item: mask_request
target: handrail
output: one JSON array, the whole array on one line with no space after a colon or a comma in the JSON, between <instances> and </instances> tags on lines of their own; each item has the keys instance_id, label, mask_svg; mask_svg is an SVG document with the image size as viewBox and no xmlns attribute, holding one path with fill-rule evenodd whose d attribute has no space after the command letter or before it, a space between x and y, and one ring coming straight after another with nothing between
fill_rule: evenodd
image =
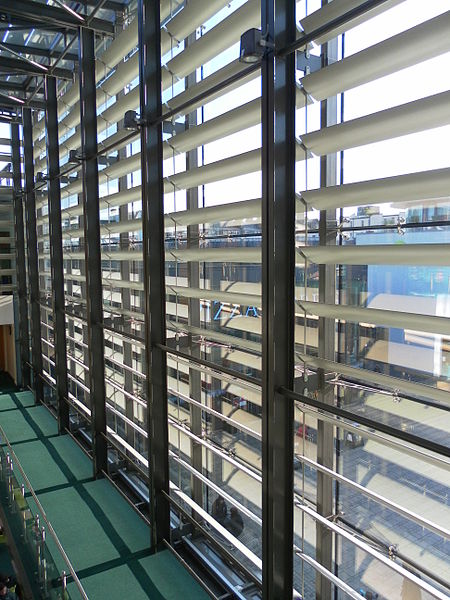
<instances>
[{"instance_id":1,"label":"handrail","mask_svg":"<svg viewBox=\"0 0 450 600\"><path fill-rule=\"evenodd\" d=\"M19 470L24 481L35 502L38 509L56 545L62 556L77 587L83 600L89 600L87 595L75 571L48 518L23 469L1 425L0 426L0 433L1 437L7 445L15 465Z\"/></svg>"}]
</instances>

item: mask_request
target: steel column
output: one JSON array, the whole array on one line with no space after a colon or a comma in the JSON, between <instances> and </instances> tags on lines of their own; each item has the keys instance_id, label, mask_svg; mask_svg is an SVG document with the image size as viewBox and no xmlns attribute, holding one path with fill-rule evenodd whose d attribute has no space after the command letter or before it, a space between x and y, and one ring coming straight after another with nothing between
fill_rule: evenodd
<instances>
[{"instance_id":1,"label":"steel column","mask_svg":"<svg viewBox=\"0 0 450 600\"><path fill-rule=\"evenodd\" d=\"M32 120L31 109L23 108L23 138L25 173L25 209L27 244L29 295L31 318L31 363L33 367L33 384L36 402L43 401L42 367L41 329L40 322L39 285L36 209L34 185L33 141L32 136Z\"/></svg>"},{"instance_id":2,"label":"steel column","mask_svg":"<svg viewBox=\"0 0 450 600\"><path fill-rule=\"evenodd\" d=\"M169 492L168 437L168 425L166 357L160 345L165 345L165 305L163 191L162 150L162 125L159 119L162 113L161 92L160 0L138 0L140 102L141 117L144 123L141 129L141 152L143 235L144 288L145 300L145 323L148 419L151 537L154 549L164 540L169 540L170 526L170 507L166 496Z\"/></svg>"},{"instance_id":3,"label":"steel column","mask_svg":"<svg viewBox=\"0 0 450 600\"><path fill-rule=\"evenodd\" d=\"M18 321L20 352L20 370L21 378L19 384L26 388L30 385L30 373L27 364L29 361L29 345L28 310L27 301L25 249L23 207L23 201L20 148L19 125L15 123L11 125L12 164L13 170L14 204L15 236L17 290L19 323Z\"/></svg>"},{"instance_id":4,"label":"steel column","mask_svg":"<svg viewBox=\"0 0 450 600\"><path fill-rule=\"evenodd\" d=\"M45 88L46 109L45 114L48 185L49 225L52 284L53 318L54 346L55 374L58 400L58 429L61 434L69 427L69 406L65 400L68 396L66 348L66 329L65 316L63 252L61 214L60 184L59 179L59 149L56 81L55 77L46 77Z\"/></svg>"},{"instance_id":5,"label":"steel column","mask_svg":"<svg viewBox=\"0 0 450 600\"><path fill-rule=\"evenodd\" d=\"M262 69L262 226L263 342L263 599L282 599L292 597L293 581L293 436L294 416L293 403L287 402L277 390L282 386L293 387L294 364L294 303L295 245L294 231L295 219L295 55L274 61L274 53L269 47L263 60ZM295 39L295 0L262 0L261 17L262 31L267 33L267 40L275 43L276 48L282 48Z\"/></svg>"},{"instance_id":6,"label":"steel column","mask_svg":"<svg viewBox=\"0 0 450 600\"><path fill-rule=\"evenodd\" d=\"M94 469L94 477L102 476L102 471L107 471L106 416L105 400L106 396L104 366L104 339L103 332L102 285L99 204L97 145L97 121L95 71L94 31L80 27L79 46L80 118L82 162L84 231L88 333L89 357L89 380Z\"/></svg>"}]
</instances>

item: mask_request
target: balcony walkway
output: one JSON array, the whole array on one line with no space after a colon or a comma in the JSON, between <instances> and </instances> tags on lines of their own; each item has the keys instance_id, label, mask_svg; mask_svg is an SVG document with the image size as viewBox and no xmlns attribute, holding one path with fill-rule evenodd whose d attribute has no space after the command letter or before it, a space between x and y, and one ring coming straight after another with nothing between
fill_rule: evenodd
<instances>
[{"instance_id":1,"label":"balcony walkway","mask_svg":"<svg viewBox=\"0 0 450 600\"><path fill-rule=\"evenodd\" d=\"M58 435L56 421L44 406L35 406L32 392L6 392L0 394L0 423L43 508L74 568L90 600L131 598L135 600L150 598L154 600L203 600L209 597L172 554L169 550L149 555L149 529L107 479L92 479L92 462L68 435ZM54 556L59 571L67 570L61 558ZM72 598L79 597L74 583L68 587ZM28 494L25 498L32 508L33 500ZM50 535L46 538L51 548Z\"/></svg>"}]
</instances>

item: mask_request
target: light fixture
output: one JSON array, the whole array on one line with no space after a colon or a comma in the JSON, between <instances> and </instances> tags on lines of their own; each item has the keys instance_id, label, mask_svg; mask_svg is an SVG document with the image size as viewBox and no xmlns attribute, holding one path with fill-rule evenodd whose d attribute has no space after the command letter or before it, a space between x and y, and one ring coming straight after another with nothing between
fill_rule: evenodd
<instances>
[{"instance_id":1,"label":"light fixture","mask_svg":"<svg viewBox=\"0 0 450 600\"><path fill-rule=\"evenodd\" d=\"M136 111L132 110L130 110L125 112L124 116L123 125L125 129L135 131L139 129L139 124L140 126L141 122L137 115Z\"/></svg>"},{"instance_id":2,"label":"light fixture","mask_svg":"<svg viewBox=\"0 0 450 600\"><path fill-rule=\"evenodd\" d=\"M249 63L256 63L261 61L265 52L265 48L273 48L274 44L266 40L260 29L253 28L248 30L241 35L240 46L240 56L239 58L240 62Z\"/></svg>"},{"instance_id":3,"label":"light fixture","mask_svg":"<svg viewBox=\"0 0 450 600\"><path fill-rule=\"evenodd\" d=\"M42 172L37 172L36 177L36 183L43 183L47 181L48 180L46 175Z\"/></svg>"},{"instance_id":4,"label":"light fixture","mask_svg":"<svg viewBox=\"0 0 450 600\"><path fill-rule=\"evenodd\" d=\"M73 149L69 151L68 163L71 164L78 164L81 162L82 158L77 151Z\"/></svg>"}]
</instances>

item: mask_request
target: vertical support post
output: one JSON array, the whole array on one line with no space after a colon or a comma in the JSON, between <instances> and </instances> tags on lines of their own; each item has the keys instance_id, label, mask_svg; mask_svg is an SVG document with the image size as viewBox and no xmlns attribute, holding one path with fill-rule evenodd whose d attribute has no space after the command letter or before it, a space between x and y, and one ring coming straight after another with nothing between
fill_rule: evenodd
<instances>
[{"instance_id":1,"label":"vertical support post","mask_svg":"<svg viewBox=\"0 0 450 600\"><path fill-rule=\"evenodd\" d=\"M11 125L13 178L14 196L15 245L16 251L17 287L19 321L20 359L20 369L18 370L21 374L20 386L27 387L30 385L30 375L29 368L26 363L29 362L29 341L28 318L26 279L26 269L23 209L21 164L20 151L19 124L15 123Z\"/></svg>"},{"instance_id":2,"label":"vertical support post","mask_svg":"<svg viewBox=\"0 0 450 600\"><path fill-rule=\"evenodd\" d=\"M143 234L144 291L145 299L145 322L148 422L151 533L152 545L155 550L164 539L168 541L170 532L170 507L166 496L169 492L168 434L166 356L161 347L166 342L165 319L165 281L164 270L165 260L164 245L162 145L161 63L160 26L160 0L139 0L138 5L140 96L140 108L143 125L141 131L141 151Z\"/></svg>"},{"instance_id":3,"label":"vertical support post","mask_svg":"<svg viewBox=\"0 0 450 600\"><path fill-rule=\"evenodd\" d=\"M95 478L101 476L103 471L107 471L107 459L105 391L103 317L102 301L103 297L102 288L98 177L96 91L95 74L94 31L80 27L79 40L79 61L81 142L82 160L84 229L85 256L89 359L89 377L94 473Z\"/></svg>"},{"instance_id":4,"label":"vertical support post","mask_svg":"<svg viewBox=\"0 0 450 600\"><path fill-rule=\"evenodd\" d=\"M293 405L277 392L281 386L293 390L294 357L295 193L295 53L283 59L274 58L274 52L268 48L263 59L262 70L262 222L263 374L263 498L263 598L292 598L293 580L293 428L294 414ZM262 31L267 33L267 40L282 48L295 39L295 0L263 0L261 8Z\"/></svg>"},{"instance_id":5,"label":"vertical support post","mask_svg":"<svg viewBox=\"0 0 450 600\"><path fill-rule=\"evenodd\" d=\"M333 425L319 420L317 430L317 462L333 470L334 456ZM316 558L328 571L333 571L333 536L331 530L317 522L316 531ZM335 319L320 317L318 327L319 340L318 351L319 357L333 361L335 349ZM334 513L333 480L327 475L318 471L317 476L317 509L319 514L328 517ZM336 287L335 276L335 265L319 265L319 302L324 303L334 304ZM319 229L319 245L336 245L336 215L334 210L325 210L320 212ZM337 176L337 159L335 154L321 157L320 172L320 185L324 187L336 184ZM321 129L337 123L337 98L333 97L321 102ZM318 574L316 578L316 599L321 600L331 600L333 592L331 581L324 576ZM334 404L334 387L326 385L323 369L318 369L318 384L320 400L327 404ZM322 46L322 67L337 60L338 43L336 39ZM323 4L327 4L327 0L323 0Z\"/></svg>"},{"instance_id":6,"label":"vertical support post","mask_svg":"<svg viewBox=\"0 0 450 600\"><path fill-rule=\"evenodd\" d=\"M273 368L274 358L273 354L274 326L274 278L273 259L274 251L273 228L274 176L274 54L269 51L263 56L261 78L261 86L262 154L261 158L262 174L262 219L261 223L262 245L262 345L262 437L264 441L262 445L262 556L263 570L262 577L263 600L270 600L274 586L274 549L273 526L274 510L273 483L273 435L272 431L273 417ZM274 8L272 0L261 0L261 29L268 34L269 39L274 40Z\"/></svg>"},{"instance_id":7,"label":"vertical support post","mask_svg":"<svg viewBox=\"0 0 450 600\"><path fill-rule=\"evenodd\" d=\"M49 227L52 285L55 376L57 389L58 431L62 433L69 428L69 407L65 399L68 397L67 366L66 353L66 329L64 309L64 281L61 208L59 177L59 150L56 81L55 77L46 77L45 84L45 98L46 102L45 119L46 130L49 216Z\"/></svg>"},{"instance_id":8,"label":"vertical support post","mask_svg":"<svg viewBox=\"0 0 450 600\"><path fill-rule=\"evenodd\" d=\"M28 270L29 292L31 319L31 362L33 369L33 384L36 403L43 401L42 362L41 334L40 319L39 288L38 253L37 237L36 210L34 184L34 173L32 127L32 117L30 108L23 108L23 137L25 172L25 188L26 192L25 201L26 232L27 236Z\"/></svg>"},{"instance_id":9,"label":"vertical support post","mask_svg":"<svg viewBox=\"0 0 450 600\"><path fill-rule=\"evenodd\" d=\"M201 375L200 370L189 368L189 396L201 403ZM200 300L196 298L189 298L188 303L188 322L190 326L200 328ZM191 439L191 464L199 473L203 473L203 448L196 440ZM198 261L188 261L187 268L188 287L200 288L200 270ZM190 405L190 414L191 432L200 437L202 433L202 412L200 408ZM197 477L191 476L191 493L194 500L199 506L203 507L203 484ZM187 226L187 244L189 248L199 248L199 224ZM198 209L198 188L190 188L186 193L187 210L193 210ZM186 170L198 168L198 157L197 148L186 153ZM201 358L200 345L193 342L193 336L188 334L189 350L192 355ZM193 110L185 119L185 127L188 129L197 126L197 111ZM195 86L197 79L196 70L185 78L185 89ZM185 49L197 41L195 32L185 39Z\"/></svg>"}]
</instances>

